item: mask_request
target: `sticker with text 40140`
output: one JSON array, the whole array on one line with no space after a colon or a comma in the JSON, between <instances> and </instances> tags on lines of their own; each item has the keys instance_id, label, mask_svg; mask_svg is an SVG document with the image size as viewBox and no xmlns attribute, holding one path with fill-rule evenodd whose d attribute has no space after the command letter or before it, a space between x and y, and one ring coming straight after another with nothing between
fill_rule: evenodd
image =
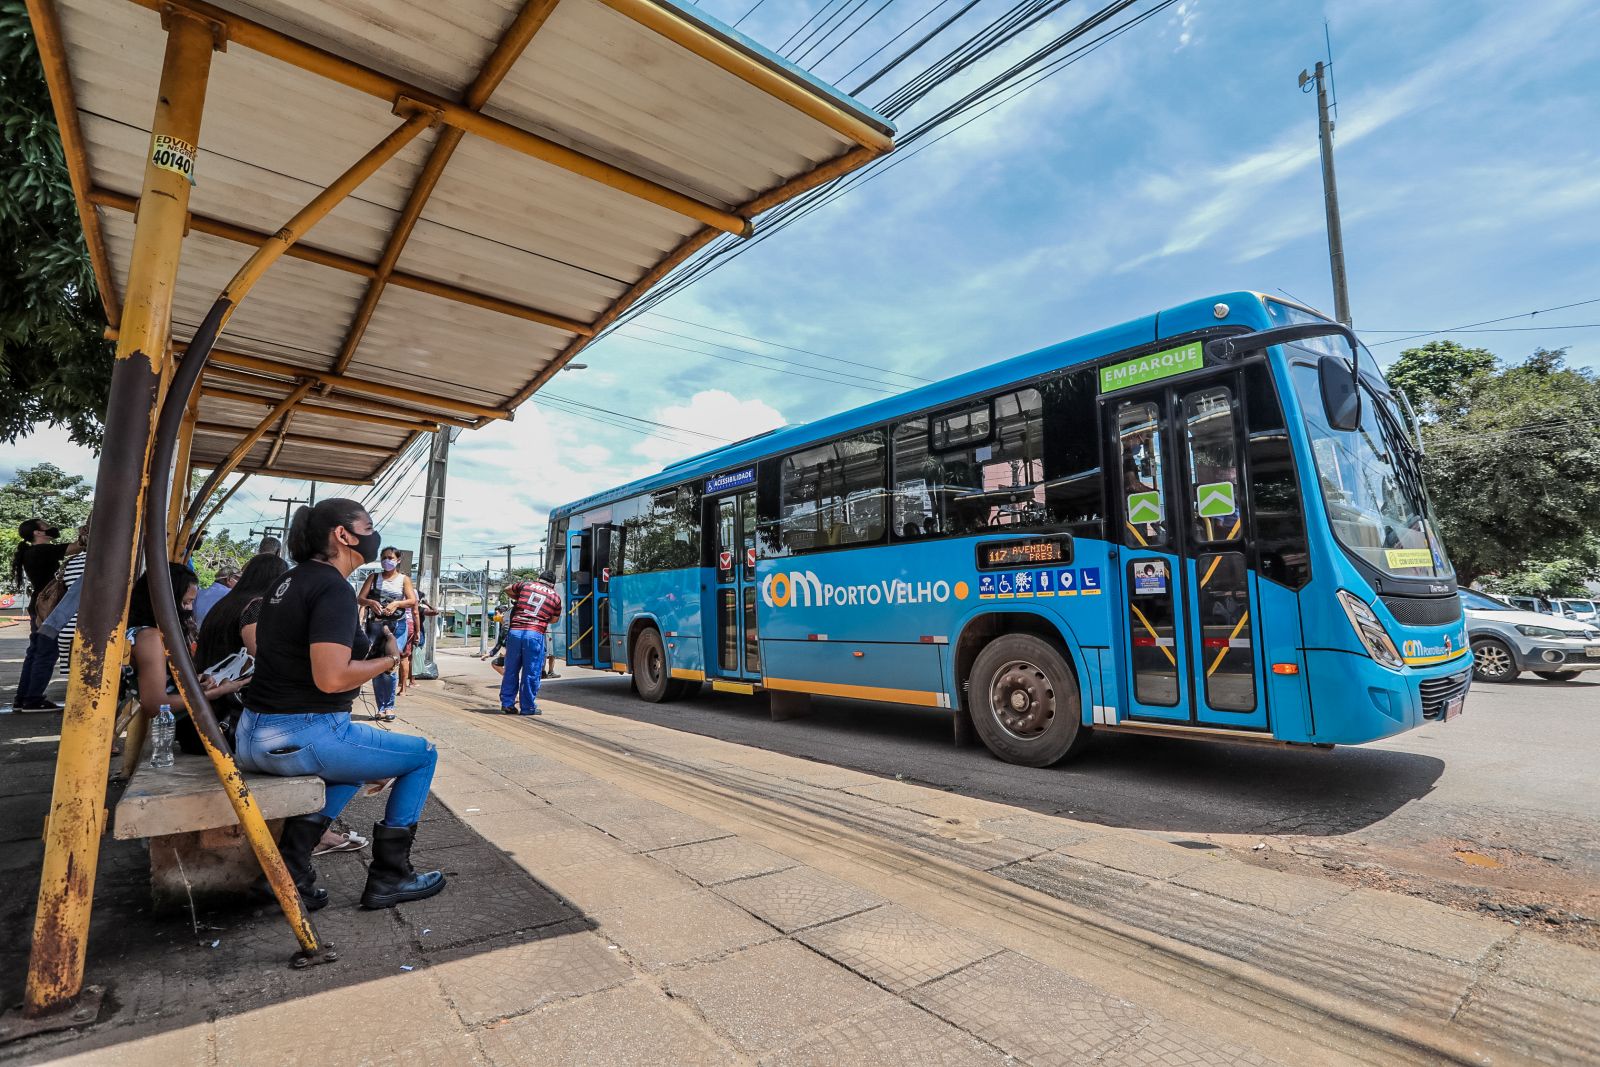
<instances>
[{"instance_id":1,"label":"sticker with text 40140","mask_svg":"<svg viewBox=\"0 0 1600 1067\"><path fill-rule=\"evenodd\" d=\"M179 138L158 134L152 139L151 162L155 167L173 172L183 176L194 186L195 147Z\"/></svg>"}]
</instances>

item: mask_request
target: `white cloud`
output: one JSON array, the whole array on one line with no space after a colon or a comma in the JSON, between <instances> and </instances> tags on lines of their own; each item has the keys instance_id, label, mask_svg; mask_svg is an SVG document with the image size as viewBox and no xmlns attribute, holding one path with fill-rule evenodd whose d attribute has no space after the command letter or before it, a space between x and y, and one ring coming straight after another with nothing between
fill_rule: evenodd
<instances>
[{"instance_id":1,"label":"white cloud","mask_svg":"<svg viewBox=\"0 0 1600 1067\"><path fill-rule=\"evenodd\" d=\"M665 405L652 414L653 421L712 435L722 441L679 435L681 442L646 437L633 452L637 457L654 461L656 467L705 451L720 447L723 441L736 441L785 425L785 419L779 411L760 399L740 399L723 389L710 389L695 393L686 403Z\"/></svg>"},{"instance_id":2,"label":"white cloud","mask_svg":"<svg viewBox=\"0 0 1600 1067\"><path fill-rule=\"evenodd\" d=\"M51 426L44 426L4 448L0 453L0 480L9 480L18 469L45 463L52 463L70 475L79 475L92 483L95 479L98 467L98 457L89 449L73 443L65 430Z\"/></svg>"}]
</instances>

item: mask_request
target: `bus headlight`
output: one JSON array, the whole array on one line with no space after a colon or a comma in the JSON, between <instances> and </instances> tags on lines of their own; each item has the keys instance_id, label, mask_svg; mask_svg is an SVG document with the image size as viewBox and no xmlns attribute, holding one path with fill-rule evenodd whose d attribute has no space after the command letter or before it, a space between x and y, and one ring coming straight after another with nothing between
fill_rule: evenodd
<instances>
[{"instance_id":1,"label":"bus headlight","mask_svg":"<svg viewBox=\"0 0 1600 1067\"><path fill-rule=\"evenodd\" d=\"M1339 600L1355 632L1371 657L1386 668L1397 669L1403 666L1403 660L1390 637L1368 605L1353 593L1342 589L1337 592Z\"/></svg>"}]
</instances>

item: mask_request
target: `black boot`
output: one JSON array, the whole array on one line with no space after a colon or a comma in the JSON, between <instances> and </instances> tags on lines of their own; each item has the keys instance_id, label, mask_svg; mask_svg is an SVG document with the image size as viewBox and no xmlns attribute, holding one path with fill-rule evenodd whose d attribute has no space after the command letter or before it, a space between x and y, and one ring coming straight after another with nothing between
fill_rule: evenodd
<instances>
[{"instance_id":1,"label":"black boot","mask_svg":"<svg viewBox=\"0 0 1600 1067\"><path fill-rule=\"evenodd\" d=\"M329 899L327 890L316 885L316 872L311 859L312 853L332 820L320 813L286 818L278 844L280 854L289 873L300 894L303 906L308 911L315 911L325 906ZM273 903L276 898L264 874L255 884L252 891L252 899L260 903Z\"/></svg>"},{"instance_id":2,"label":"black boot","mask_svg":"<svg viewBox=\"0 0 1600 1067\"><path fill-rule=\"evenodd\" d=\"M416 824L406 827L391 827L377 822L373 829L371 862L361 904L362 908L375 909L392 907L403 902L425 899L436 894L445 886L445 876L439 871L416 873L410 864L410 852L416 833Z\"/></svg>"}]
</instances>

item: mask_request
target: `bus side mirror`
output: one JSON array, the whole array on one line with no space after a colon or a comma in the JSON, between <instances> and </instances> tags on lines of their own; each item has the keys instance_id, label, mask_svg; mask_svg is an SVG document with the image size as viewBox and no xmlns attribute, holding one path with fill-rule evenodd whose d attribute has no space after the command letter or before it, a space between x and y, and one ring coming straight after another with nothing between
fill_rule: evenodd
<instances>
[{"instance_id":1,"label":"bus side mirror","mask_svg":"<svg viewBox=\"0 0 1600 1067\"><path fill-rule=\"evenodd\" d=\"M1318 372L1321 396L1327 421L1334 430L1353 431L1359 427L1361 414L1361 400L1355 372L1349 361L1338 355L1326 354L1319 359Z\"/></svg>"}]
</instances>

